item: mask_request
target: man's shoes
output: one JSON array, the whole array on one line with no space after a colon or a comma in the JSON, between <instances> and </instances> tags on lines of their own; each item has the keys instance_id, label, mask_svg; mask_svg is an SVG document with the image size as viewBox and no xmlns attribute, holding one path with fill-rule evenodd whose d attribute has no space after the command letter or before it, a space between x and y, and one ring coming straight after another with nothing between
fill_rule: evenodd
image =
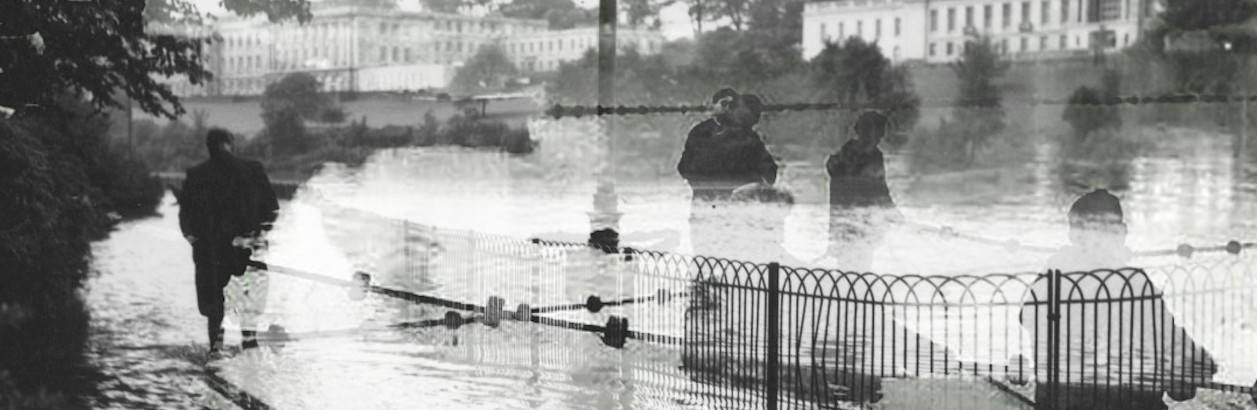
<instances>
[{"instance_id":1,"label":"man's shoes","mask_svg":"<svg viewBox=\"0 0 1257 410\"><path fill-rule=\"evenodd\" d=\"M209 351L207 355L207 364L210 364L214 362L220 361L226 358L226 356L221 347L221 345L217 346L212 346Z\"/></svg>"}]
</instances>

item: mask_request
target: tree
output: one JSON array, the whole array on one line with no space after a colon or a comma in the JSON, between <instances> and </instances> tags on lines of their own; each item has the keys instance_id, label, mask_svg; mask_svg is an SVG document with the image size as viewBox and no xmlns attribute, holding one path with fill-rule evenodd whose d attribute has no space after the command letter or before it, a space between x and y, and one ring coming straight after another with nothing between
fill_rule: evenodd
<instances>
[{"instance_id":1,"label":"tree","mask_svg":"<svg viewBox=\"0 0 1257 410\"><path fill-rule=\"evenodd\" d=\"M202 84L213 77L204 64L205 45L214 40L193 31L204 26L205 17L187 0L101 0L89 1L7 0L0 4L0 43L0 106L23 108L31 105L54 107L57 96L66 91L89 95L91 105L100 110L125 106L115 91L122 90L145 112L172 118L184 113L183 107L168 87L160 82L160 76L185 75L192 84ZM227 10L243 16L265 15L272 21L294 18L304 22L311 18L307 0L221 0ZM175 33L193 34L184 37Z\"/></svg>"},{"instance_id":2,"label":"tree","mask_svg":"<svg viewBox=\"0 0 1257 410\"><path fill-rule=\"evenodd\" d=\"M622 0L621 3L627 25L635 27L650 27L656 29L660 28L662 24L660 13L662 9L675 3L678 0Z\"/></svg>"},{"instance_id":3,"label":"tree","mask_svg":"<svg viewBox=\"0 0 1257 410\"><path fill-rule=\"evenodd\" d=\"M1201 30L1244 22L1257 15L1257 0L1165 0L1166 8L1161 16L1165 23L1173 29L1184 31Z\"/></svg>"},{"instance_id":4,"label":"tree","mask_svg":"<svg viewBox=\"0 0 1257 410\"><path fill-rule=\"evenodd\" d=\"M319 120L337 114L329 114L339 110L327 95L319 92L320 84L312 75L305 73L293 73L286 76L279 81L267 86L261 102L263 121L265 125L263 133L277 153L300 153L309 149L309 141L305 133L304 120Z\"/></svg>"},{"instance_id":5,"label":"tree","mask_svg":"<svg viewBox=\"0 0 1257 410\"><path fill-rule=\"evenodd\" d=\"M871 108L885 110L891 117L894 134L911 129L915 126L918 115L919 98L913 92L909 74L905 67L895 67L882 53L876 44L865 42L858 38L851 38L843 46L830 42L810 63L811 81L818 93L816 97L825 100L836 100L854 108Z\"/></svg>"},{"instance_id":6,"label":"tree","mask_svg":"<svg viewBox=\"0 0 1257 410\"><path fill-rule=\"evenodd\" d=\"M1118 91L1120 78L1116 72L1108 69L1105 73L1103 90L1098 90L1085 86L1081 86L1075 90L1069 99L1069 104L1063 112L1062 119L1070 124L1074 132L1074 142L1085 142L1090 135L1102 129L1120 127L1122 122L1119 108L1115 105L1101 103L1111 102L1119 98Z\"/></svg>"},{"instance_id":7,"label":"tree","mask_svg":"<svg viewBox=\"0 0 1257 410\"><path fill-rule=\"evenodd\" d=\"M464 6L464 2L461 0L422 0L422 3L425 9L431 11L441 13L457 13L460 8Z\"/></svg>"},{"instance_id":8,"label":"tree","mask_svg":"<svg viewBox=\"0 0 1257 410\"><path fill-rule=\"evenodd\" d=\"M577 6L573 0L515 0L501 6L498 11L507 17L531 19L542 19L547 21L551 30L559 30L571 28L581 25L590 25L596 22L596 10L583 9Z\"/></svg>"},{"instance_id":9,"label":"tree","mask_svg":"<svg viewBox=\"0 0 1257 410\"><path fill-rule=\"evenodd\" d=\"M977 150L988 143L991 137L1003 130L1005 126L1000 90L995 84L995 80L1005 74L1009 68L1009 63L1000 57L989 37L982 36L966 42L959 60L950 65L959 80L959 95L952 113L953 125L965 128L955 135L960 135L968 153L967 162L972 162Z\"/></svg>"},{"instance_id":10,"label":"tree","mask_svg":"<svg viewBox=\"0 0 1257 410\"><path fill-rule=\"evenodd\" d=\"M465 63L463 67L459 69L452 81L453 87L461 91L475 93L505 89L509 81L517 74L517 71L500 45L492 44L480 47L475 55Z\"/></svg>"}]
</instances>

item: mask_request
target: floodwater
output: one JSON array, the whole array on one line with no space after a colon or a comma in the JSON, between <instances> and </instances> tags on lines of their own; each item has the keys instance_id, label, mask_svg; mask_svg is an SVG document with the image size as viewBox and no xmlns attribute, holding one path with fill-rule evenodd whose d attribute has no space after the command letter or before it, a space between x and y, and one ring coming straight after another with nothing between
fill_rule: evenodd
<instances>
[{"instance_id":1,"label":"floodwater","mask_svg":"<svg viewBox=\"0 0 1257 410\"><path fill-rule=\"evenodd\" d=\"M250 272L230 286L232 304L244 306L243 290L266 294L265 306L252 305L250 319L262 327L279 323L295 336L318 331L338 333L292 341L283 346L240 353L213 365L230 384L275 408L625 408L762 408L762 396L722 385L682 367L682 346L631 341L621 350L605 346L597 334L524 323L378 330L388 324L441 317L446 311L375 296L356 301L345 289L296 278ZM359 171L329 166L284 206L272 236L267 262L345 280L355 271L395 272L397 252L383 243L410 236L396 225L362 222L362 213L465 232L584 242L596 187L593 177L540 165L557 152L543 152L527 157L449 149L381 151ZM1113 178L1106 165L1076 164L1062 169L1043 147L1036 161L1004 169L915 178L908 175L902 158L890 156L891 189L908 221L1008 243L1052 247L1066 244L1065 211L1077 192L1069 182L1103 172L1124 202L1133 250L1171 249L1180 244L1215 245L1256 236L1257 169L1231 159L1230 139L1177 130L1151 154L1128 162ZM178 233L177 206L168 195L157 217L127 223L95 248L95 276L87 293L94 323L92 361L108 376L95 405L116 408L232 407L227 400L206 388L201 378L205 331L195 308L190 251ZM750 212L759 218L733 220L716 256L766 263L790 258L800 264L824 267L825 222L823 169L809 164L787 164L779 181L802 200L786 213ZM906 226L892 231L874 257L872 271L898 274L952 275L1036 271L1049 254L969 241ZM690 252L688 190L679 178L625 182L617 184L623 246L683 253ZM413 259L425 264L420 276L380 275L377 282L480 305L488 295L523 292L528 282L494 271L499 277L442 266L442 257ZM1018 408L1015 400L983 383L910 379L886 382L881 408L932 408L955 401L957 408ZM535 300L576 303L592 293L608 298L653 293L660 283L608 277L605 269L576 268L557 273L543 286L528 287ZM613 314L631 317L634 329L685 338L682 301L589 311L575 311L551 316L598 325ZM1219 376L1224 382L1248 385L1257 377L1257 367L1242 346L1257 338L1253 323L1233 323L1212 352L1223 368ZM1204 391L1196 400L1175 404L1176 408L1254 408L1248 397ZM757 231L780 223L781 247L765 247ZM597 256L576 250L565 258L576 265L598 263ZM238 343L239 315L228 319L228 344ZM1137 261L1151 266L1184 263L1164 258ZM506 295L508 311L517 301Z\"/></svg>"}]
</instances>

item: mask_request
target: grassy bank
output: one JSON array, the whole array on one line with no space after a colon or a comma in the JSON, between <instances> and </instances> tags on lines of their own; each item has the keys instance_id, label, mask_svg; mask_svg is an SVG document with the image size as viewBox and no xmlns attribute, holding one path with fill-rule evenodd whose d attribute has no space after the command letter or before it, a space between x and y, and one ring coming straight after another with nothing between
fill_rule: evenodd
<instances>
[{"instance_id":1,"label":"grassy bank","mask_svg":"<svg viewBox=\"0 0 1257 410\"><path fill-rule=\"evenodd\" d=\"M30 117L0 120L0 193L0 270L0 408L83 408L81 397L92 389L84 357L89 317L79 294L87 277L92 241L106 237L112 224L124 218L152 214L162 193L159 181L149 178L147 168L110 147L106 135L109 121L100 117L83 117L87 112L73 109L68 113L48 113Z\"/></svg>"}]
</instances>

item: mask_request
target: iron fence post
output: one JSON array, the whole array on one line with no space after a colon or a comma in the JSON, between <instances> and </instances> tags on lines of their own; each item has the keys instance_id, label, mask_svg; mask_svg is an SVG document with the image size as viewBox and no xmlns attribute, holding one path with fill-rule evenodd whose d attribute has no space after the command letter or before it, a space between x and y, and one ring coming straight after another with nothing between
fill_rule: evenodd
<instances>
[{"instance_id":1,"label":"iron fence post","mask_svg":"<svg viewBox=\"0 0 1257 410\"><path fill-rule=\"evenodd\" d=\"M768 265L768 294L767 331L768 335L767 390L767 409L774 410L778 409L778 378L780 362L780 311L780 283L779 279L780 267L779 263L773 262Z\"/></svg>"},{"instance_id":2,"label":"iron fence post","mask_svg":"<svg viewBox=\"0 0 1257 410\"><path fill-rule=\"evenodd\" d=\"M1057 270L1048 270L1048 313L1049 339L1047 371L1047 396L1051 409L1055 410L1059 408L1060 364L1061 337L1060 326L1060 288L1061 272Z\"/></svg>"}]
</instances>

